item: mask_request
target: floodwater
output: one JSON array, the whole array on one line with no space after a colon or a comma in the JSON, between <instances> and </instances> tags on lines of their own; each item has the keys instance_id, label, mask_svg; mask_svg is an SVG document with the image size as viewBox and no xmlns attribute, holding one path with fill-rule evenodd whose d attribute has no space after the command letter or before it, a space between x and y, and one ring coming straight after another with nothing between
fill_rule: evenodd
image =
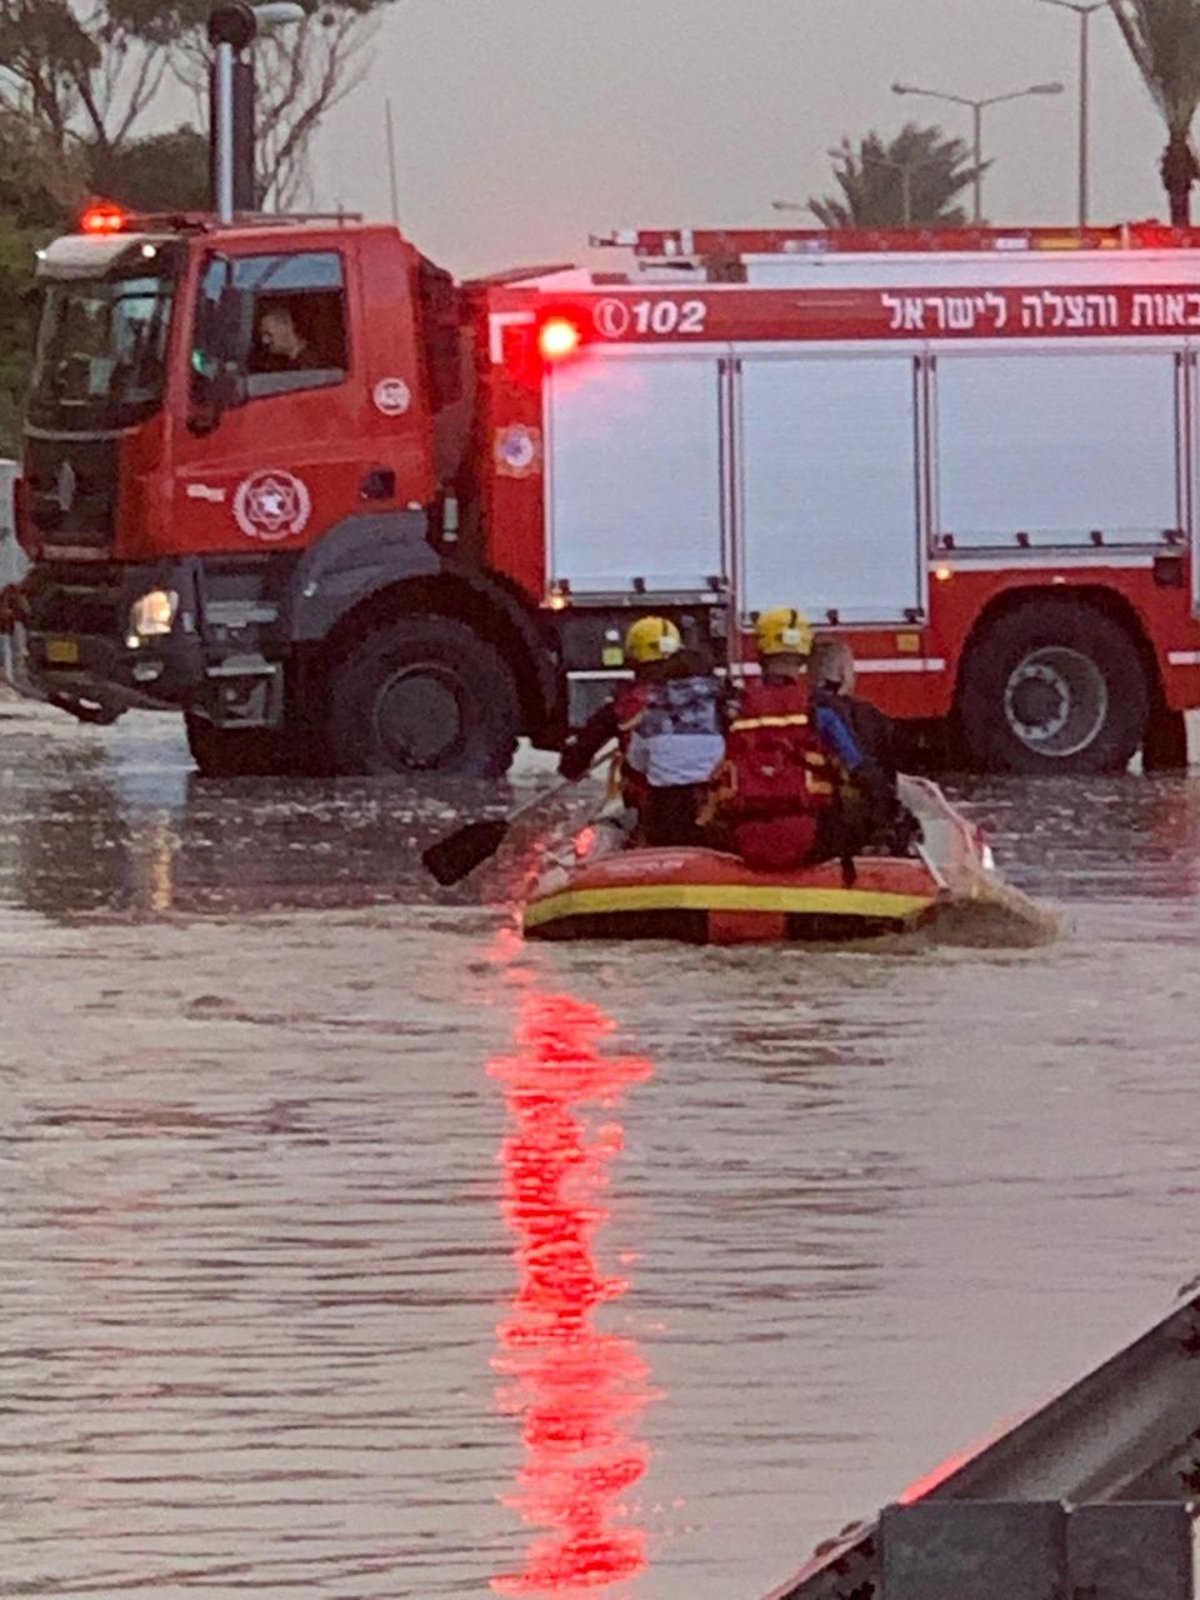
<instances>
[{"instance_id":1,"label":"floodwater","mask_svg":"<svg viewBox=\"0 0 1200 1600\"><path fill-rule=\"evenodd\" d=\"M0 705L0 1285L0 1595L380 1600L492 1594L652 1600L756 1600L800 1565L816 1541L886 1501L943 1457L1071 1379L1163 1314L1200 1266L1195 999L1200 937L1200 783L1177 779L975 785L965 796L1014 882L1065 909L1071 931L1050 948L736 953L660 947L522 947L512 909L539 850L539 820L482 880L447 894L423 880L416 852L454 822L454 798L386 785L208 784L192 778L174 722L143 716L102 731L11 701ZM475 789L466 805L512 795Z\"/></svg>"}]
</instances>

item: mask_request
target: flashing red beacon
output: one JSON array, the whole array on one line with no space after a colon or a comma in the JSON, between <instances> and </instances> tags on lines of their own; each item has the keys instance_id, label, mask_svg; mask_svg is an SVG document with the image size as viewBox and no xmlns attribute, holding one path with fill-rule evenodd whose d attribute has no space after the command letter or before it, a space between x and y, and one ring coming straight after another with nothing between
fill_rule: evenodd
<instances>
[{"instance_id":1,"label":"flashing red beacon","mask_svg":"<svg viewBox=\"0 0 1200 1600\"><path fill-rule=\"evenodd\" d=\"M80 219L80 229L83 233L95 236L104 236L122 232L128 222L128 214L117 204L110 202L98 202L86 208Z\"/></svg>"},{"instance_id":2,"label":"flashing red beacon","mask_svg":"<svg viewBox=\"0 0 1200 1600\"><path fill-rule=\"evenodd\" d=\"M582 336L579 325L567 316L559 314L548 318L541 324L538 334L538 348L545 361L556 361L564 359L576 353L580 347Z\"/></svg>"}]
</instances>

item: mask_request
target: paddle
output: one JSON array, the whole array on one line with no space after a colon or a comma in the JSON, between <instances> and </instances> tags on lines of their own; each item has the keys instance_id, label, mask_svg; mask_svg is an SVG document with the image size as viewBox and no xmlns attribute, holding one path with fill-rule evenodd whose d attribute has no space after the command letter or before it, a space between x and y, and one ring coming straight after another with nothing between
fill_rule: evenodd
<instances>
[{"instance_id":1,"label":"paddle","mask_svg":"<svg viewBox=\"0 0 1200 1600\"><path fill-rule=\"evenodd\" d=\"M498 851L515 822L528 812L560 795L579 780L572 777L546 791L536 794L503 817L477 821L466 824L428 848L422 855L423 864L441 887L453 886L468 876ZM609 757L604 750L589 767L589 773Z\"/></svg>"}]
</instances>

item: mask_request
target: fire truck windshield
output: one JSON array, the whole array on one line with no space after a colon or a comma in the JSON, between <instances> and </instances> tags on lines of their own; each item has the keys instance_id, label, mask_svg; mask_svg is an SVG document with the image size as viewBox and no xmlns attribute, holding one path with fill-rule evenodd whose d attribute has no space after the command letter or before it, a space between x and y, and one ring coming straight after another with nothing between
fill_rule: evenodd
<instances>
[{"instance_id":1,"label":"fire truck windshield","mask_svg":"<svg viewBox=\"0 0 1200 1600\"><path fill-rule=\"evenodd\" d=\"M174 278L157 274L141 274L115 278L53 281L47 283L38 337L29 400L29 421L39 427L72 431L127 427L152 415L162 404L166 370L166 350L174 296Z\"/></svg>"}]
</instances>

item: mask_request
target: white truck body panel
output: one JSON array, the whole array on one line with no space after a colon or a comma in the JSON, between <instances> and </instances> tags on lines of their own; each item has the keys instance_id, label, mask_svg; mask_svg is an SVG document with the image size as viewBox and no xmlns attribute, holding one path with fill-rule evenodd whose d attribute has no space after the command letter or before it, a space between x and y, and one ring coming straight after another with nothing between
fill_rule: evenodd
<instances>
[{"instance_id":1,"label":"white truck body panel","mask_svg":"<svg viewBox=\"0 0 1200 1600\"><path fill-rule=\"evenodd\" d=\"M737 477L740 489L742 568L742 607L751 612L794 601L816 618L833 609L845 623L897 617L924 603L915 440L917 422L915 362L906 354L825 356L800 354L775 360L747 350L739 365L740 420Z\"/></svg>"},{"instance_id":2,"label":"white truck body panel","mask_svg":"<svg viewBox=\"0 0 1200 1600\"><path fill-rule=\"evenodd\" d=\"M719 361L713 355L615 351L600 360L554 369L546 388L548 575L551 585L568 585L575 593L631 593L639 582L650 593L699 592L726 569Z\"/></svg>"},{"instance_id":3,"label":"white truck body panel","mask_svg":"<svg viewBox=\"0 0 1200 1600\"><path fill-rule=\"evenodd\" d=\"M1197 448L1194 362L1183 347L1091 341L1066 345L1048 340L1018 344L976 340L929 343L752 345L704 348L606 346L552 371L546 393L549 580L579 596L711 594L714 576L730 584L743 614L791 599L819 619L832 612L845 624L902 623L927 607L927 565L948 549L966 558L1016 560L1021 549L1111 562L1120 553L1161 550L1171 529L1198 535L1193 509Z\"/></svg>"},{"instance_id":4,"label":"white truck body panel","mask_svg":"<svg viewBox=\"0 0 1200 1600\"><path fill-rule=\"evenodd\" d=\"M1035 547L1090 545L1092 530L1100 530L1107 545L1162 545L1164 531L1185 525L1179 479L1177 365L1172 353L1041 348L979 354L972 350L938 353L936 371L936 532L953 537L955 549L1014 547L1018 533L1027 533Z\"/></svg>"},{"instance_id":5,"label":"white truck body panel","mask_svg":"<svg viewBox=\"0 0 1200 1600\"><path fill-rule=\"evenodd\" d=\"M905 624L928 610L928 569L947 555L991 567L1034 562L1144 564L1190 541L1194 608L1200 615L1200 522L1196 515L1200 352L1200 250L1031 248L1016 236L989 250L743 254L744 282L709 283L703 261L642 259L626 284L572 274L549 275L537 285L549 295L592 288L646 334L658 304L643 287L656 281L703 307L728 294L759 287L794 315L779 290L909 291L887 307L896 316L888 338L745 338L730 330L705 343L672 335L636 342L608 336L549 373L545 390L547 577L578 596L710 594L718 576L743 615L787 600L846 624ZM1147 334L1131 338L1129 304L1119 317L1115 287L1147 289L1134 299L1133 328L1144 318ZM987 289L1017 291L1017 301L987 297ZM1010 336L985 336L992 324Z\"/></svg>"}]
</instances>

